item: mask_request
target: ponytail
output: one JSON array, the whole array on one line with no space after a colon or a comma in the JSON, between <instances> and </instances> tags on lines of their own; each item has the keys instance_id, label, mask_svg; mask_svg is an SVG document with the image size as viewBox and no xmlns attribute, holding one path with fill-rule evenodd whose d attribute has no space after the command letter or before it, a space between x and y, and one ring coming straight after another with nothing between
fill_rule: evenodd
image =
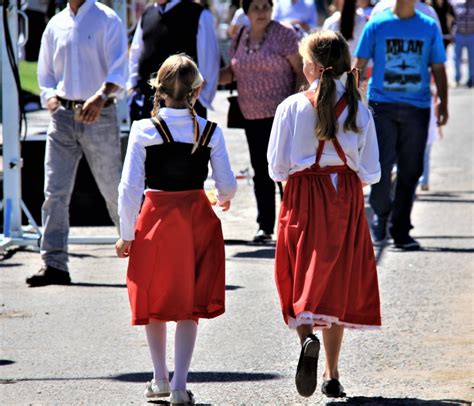
<instances>
[{"instance_id":1,"label":"ponytail","mask_svg":"<svg viewBox=\"0 0 474 406\"><path fill-rule=\"evenodd\" d=\"M160 104L160 99L159 92L158 88L157 88L154 95L153 108L151 112L151 116L156 118L158 115L159 108Z\"/></svg>"},{"instance_id":2,"label":"ponytail","mask_svg":"<svg viewBox=\"0 0 474 406\"><path fill-rule=\"evenodd\" d=\"M344 131L351 131L358 134L361 129L357 127L357 123L358 103L361 99L360 93L358 89L359 75L358 69L354 68L347 73L347 78L345 88L348 101L348 114L346 119L344 123Z\"/></svg>"},{"instance_id":3,"label":"ponytail","mask_svg":"<svg viewBox=\"0 0 474 406\"><path fill-rule=\"evenodd\" d=\"M316 114L318 119L316 125L315 131L317 139L322 140L330 140L335 139L338 128L338 124L335 113L334 108L336 101L336 87L332 73L325 71L332 70L332 66L331 67L323 68L315 95L315 106Z\"/></svg>"}]
</instances>

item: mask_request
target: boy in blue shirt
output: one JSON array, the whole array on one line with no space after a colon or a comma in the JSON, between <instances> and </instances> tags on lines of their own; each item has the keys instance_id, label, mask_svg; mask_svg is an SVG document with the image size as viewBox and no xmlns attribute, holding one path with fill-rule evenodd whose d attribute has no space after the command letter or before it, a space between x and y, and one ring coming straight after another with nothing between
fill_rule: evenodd
<instances>
[{"instance_id":1,"label":"boy in blue shirt","mask_svg":"<svg viewBox=\"0 0 474 406\"><path fill-rule=\"evenodd\" d=\"M369 103L373 110L378 140L382 173L380 182L372 186L369 201L375 213L372 229L374 241L379 242L386 240L388 221L391 214L390 232L396 247L406 250L415 250L420 248L419 243L408 234L412 227L410 219L414 195L418 180L423 171L423 158L427 138L431 103L430 70L434 77L439 100L436 106L436 114L438 125L445 125L448 119L447 98L447 78L444 64L446 57L441 35L435 21L415 10L415 0L397 0L393 9L385 10L369 21L364 30L355 53L356 57L355 66L360 69L364 69L371 58L374 63L372 75L369 81L368 97ZM397 166L397 183L393 201L390 196L391 186L391 172L395 162Z\"/></svg>"}]
</instances>

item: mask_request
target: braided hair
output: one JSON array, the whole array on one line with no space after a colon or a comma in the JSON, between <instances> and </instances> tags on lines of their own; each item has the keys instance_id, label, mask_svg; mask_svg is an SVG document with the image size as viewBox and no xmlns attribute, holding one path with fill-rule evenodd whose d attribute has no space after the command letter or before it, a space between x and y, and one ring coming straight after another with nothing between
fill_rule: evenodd
<instances>
[{"instance_id":1,"label":"braided hair","mask_svg":"<svg viewBox=\"0 0 474 406\"><path fill-rule=\"evenodd\" d=\"M200 132L196 114L193 104L193 100L199 87L203 84L203 79L196 64L190 57L183 53L169 56L161 66L156 77L150 84L155 88L154 103L153 109L151 113L152 117L157 117L159 109L160 99L167 97L178 103L183 103L189 110L192 116L194 137L193 149L191 153L195 152L199 144L199 138Z\"/></svg>"}]
</instances>

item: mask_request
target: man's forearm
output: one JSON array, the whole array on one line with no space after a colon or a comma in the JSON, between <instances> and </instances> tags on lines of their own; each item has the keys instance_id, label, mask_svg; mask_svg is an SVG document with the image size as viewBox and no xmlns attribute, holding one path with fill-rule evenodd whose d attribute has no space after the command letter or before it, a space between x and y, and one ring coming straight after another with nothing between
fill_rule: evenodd
<instances>
[{"instance_id":1,"label":"man's forearm","mask_svg":"<svg viewBox=\"0 0 474 406\"><path fill-rule=\"evenodd\" d=\"M432 66L432 71L434 78L437 90L437 95L442 103L446 105L448 104L448 82L447 77L446 70L443 63L443 65Z\"/></svg>"}]
</instances>

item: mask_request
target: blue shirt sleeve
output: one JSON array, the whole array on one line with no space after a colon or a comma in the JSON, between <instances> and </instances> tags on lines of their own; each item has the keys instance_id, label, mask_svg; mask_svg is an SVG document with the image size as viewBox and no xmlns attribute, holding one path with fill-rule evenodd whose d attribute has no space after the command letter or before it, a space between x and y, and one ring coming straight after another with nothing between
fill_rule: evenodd
<instances>
[{"instance_id":1,"label":"blue shirt sleeve","mask_svg":"<svg viewBox=\"0 0 474 406\"><path fill-rule=\"evenodd\" d=\"M370 59L374 57L375 45L374 24L369 21L365 26L355 51L355 56L359 58Z\"/></svg>"},{"instance_id":2,"label":"blue shirt sleeve","mask_svg":"<svg viewBox=\"0 0 474 406\"><path fill-rule=\"evenodd\" d=\"M438 28L433 24L433 39L431 45L430 53L430 57L429 64L440 64L446 62L447 59L442 37Z\"/></svg>"}]
</instances>

